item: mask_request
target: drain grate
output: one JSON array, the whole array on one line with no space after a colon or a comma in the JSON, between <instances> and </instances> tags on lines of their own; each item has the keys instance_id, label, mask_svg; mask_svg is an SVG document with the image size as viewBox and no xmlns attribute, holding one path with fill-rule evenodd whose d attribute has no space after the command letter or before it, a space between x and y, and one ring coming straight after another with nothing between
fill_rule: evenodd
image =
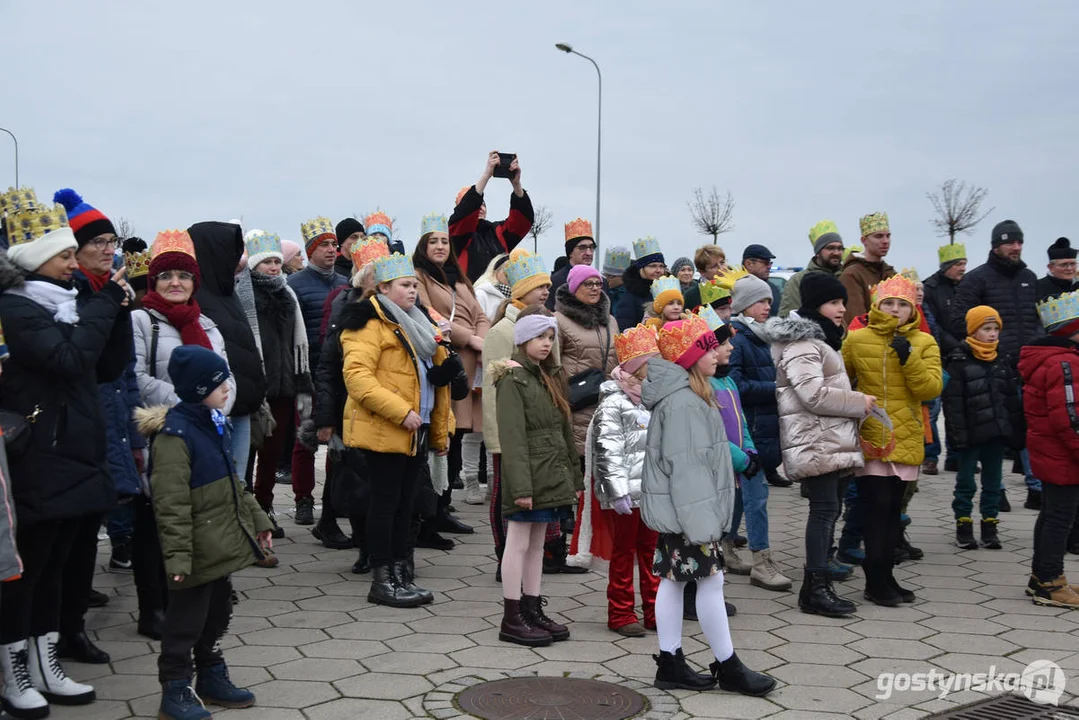
<instances>
[{"instance_id":1,"label":"drain grate","mask_svg":"<svg viewBox=\"0 0 1079 720\"><path fill-rule=\"evenodd\" d=\"M1037 704L1020 695L1003 695L962 706L958 708L929 716L933 718L956 720L1079 720L1079 711L1050 705Z\"/></svg>"},{"instance_id":2,"label":"drain grate","mask_svg":"<svg viewBox=\"0 0 1079 720\"><path fill-rule=\"evenodd\" d=\"M623 720L636 716L646 708L645 698L639 693L611 683L584 679L557 677L522 677L494 681L472 686L458 695L456 701L461 710L484 720Z\"/></svg>"}]
</instances>

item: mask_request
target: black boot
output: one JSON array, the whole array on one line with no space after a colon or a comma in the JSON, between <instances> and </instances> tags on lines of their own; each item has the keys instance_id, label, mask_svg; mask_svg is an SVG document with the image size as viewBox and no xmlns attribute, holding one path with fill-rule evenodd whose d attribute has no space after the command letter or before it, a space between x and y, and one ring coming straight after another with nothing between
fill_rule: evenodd
<instances>
[{"instance_id":1,"label":"black boot","mask_svg":"<svg viewBox=\"0 0 1079 720\"><path fill-rule=\"evenodd\" d=\"M358 558L352 567L352 574L366 574L371 571L372 567L370 561L370 557L364 548L360 548Z\"/></svg>"},{"instance_id":2,"label":"black boot","mask_svg":"<svg viewBox=\"0 0 1079 720\"><path fill-rule=\"evenodd\" d=\"M413 593L421 598L421 604L430 604L433 600L433 594L428 590L418 587L414 582L414 566L407 560L394 561L393 568L393 573L397 586L410 593Z\"/></svg>"},{"instance_id":3,"label":"black boot","mask_svg":"<svg viewBox=\"0 0 1079 720\"><path fill-rule=\"evenodd\" d=\"M110 656L98 647L90 640L85 631L75 633L61 634L55 647L58 658L73 660L77 662L89 664L106 664L110 662Z\"/></svg>"},{"instance_id":4,"label":"black boot","mask_svg":"<svg viewBox=\"0 0 1079 720\"><path fill-rule=\"evenodd\" d=\"M769 693L776 686L776 680L770 676L750 670L738 658L734 653L727 660L714 662L709 666L713 676L721 689L752 696L760 697Z\"/></svg>"},{"instance_id":5,"label":"black boot","mask_svg":"<svg viewBox=\"0 0 1079 720\"><path fill-rule=\"evenodd\" d=\"M1006 492L1003 487L1001 490L999 504L998 508L999 512L1011 512L1012 508L1006 494Z\"/></svg>"},{"instance_id":6,"label":"black boot","mask_svg":"<svg viewBox=\"0 0 1079 720\"><path fill-rule=\"evenodd\" d=\"M377 604L401 608L411 608L420 606L423 602L422 596L412 593L401 587L395 581L395 577L391 565L380 565L373 568L373 577L368 596L368 601Z\"/></svg>"},{"instance_id":7,"label":"black boot","mask_svg":"<svg viewBox=\"0 0 1079 720\"><path fill-rule=\"evenodd\" d=\"M825 571L812 571L807 568L804 572L803 584L799 596L799 606L803 613L822 615L828 617L846 617L856 610L855 604L836 595Z\"/></svg>"},{"instance_id":8,"label":"black boot","mask_svg":"<svg viewBox=\"0 0 1079 720\"><path fill-rule=\"evenodd\" d=\"M434 531L455 534L474 534L474 529L460 520L449 512L448 509L440 509L438 513L434 519L423 524L431 524Z\"/></svg>"},{"instance_id":9,"label":"black boot","mask_svg":"<svg viewBox=\"0 0 1079 720\"><path fill-rule=\"evenodd\" d=\"M88 608L100 608L109 604L110 597L104 593L96 590L91 590L88 601Z\"/></svg>"},{"instance_id":10,"label":"black boot","mask_svg":"<svg viewBox=\"0 0 1079 720\"><path fill-rule=\"evenodd\" d=\"M666 690L677 689L696 691L701 691L713 688L715 684L714 676L696 673L688 665L681 648L672 653L662 651L653 657L657 665L657 671L653 685L657 688Z\"/></svg>"},{"instance_id":11,"label":"black boot","mask_svg":"<svg viewBox=\"0 0 1079 720\"><path fill-rule=\"evenodd\" d=\"M452 550L455 546L455 542L440 535L436 528L435 518L426 519L419 523L419 528L415 543L415 547L433 549L447 551Z\"/></svg>"},{"instance_id":12,"label":"black boot","mask_svg":"<svg viewBox=\"0 0 1079 720\"><path fill-rule=\"evenodd\" d=\"M887 580L888 580L888 585L895 594L898 595L902 603L912 603L916 601L916 596L914 592L899 585L893 573L889 572Z\"/></svg>"},{"instance_id":13,"label":"black boot","mask_svg":"<svg viewBox=\"0 0 1079 720\"><path fill-rule=\"evenodd\" d=\"M354 547L353 541L349 536L345 534L333 519L327 518L324 512L318 523L311 530L312 535L328 549L350 549Z\"/></svg>"},{"instance_id":14,"label":"black boot","mask_svg":"<svg viewBox=\"0 0 1079 720\"><path fill-rule=\"evenodd\" d=\"M911 560L916 561L924 558L924 551L919 548L915 547L911 544L905 531L903 531L896 548L897 555L902 555L903 560Z\"/></svg>"},{"instance_id":15,"label":"black boot","mask_svg":"<svg viewBox=\"0 0 1079 720\"><path fill-rule=\"evenodd\" d=\"M987 549L1001 549L1002 547L998 535L998 522L997 518L992 518L988 519L982 519L980 525L981 545Z\"/></svg>"},{"instance_id":16,"label":"black boot","mask_svg":"<svg viewBox=\"0 0 1079 720\"><path fill-rule=\"evenodd\" d=\"M765 470L766 481L769 485L786 488L792 486L793 481L779 474L777 470L773 469L774 470Z\"/></svg>"},{"instance_id":17,"label":"black boot","mask_svg":"<svg viewBox=\"0 0 1079 720\"><path fill-rule=\"evenodd\" d=\"M1036 510L1040 510L1042 506L1042 493L1039 491L1028 489L1028 494L1024 506L1027 509Z\"/></svg>"},{"instance_id":18,"label":"black boot","mask_svg":"<svg viewBox=\"0 0 1079 720\"><path fill-rule=\"evenodd\" d=\"M543 568L543 573L548 574L586 574L589 569L573 566L568 566L566 562L568 551L565 533L546 543L544 547Z\"/></svg>"},{"instance_id":19,"label":"black boot","mask_svg":"<svg viewBox=\"0 0 1079 720\"><path fill-rule=\"evenodd\" d=\"M160 641L162 637L162 630L165 619L165 612L162 610L149 610L147 611L140 611L137 623L137 633L151 639Z\"/></svg>"},{"instance_id":20,"label":"black boot","mask_svg":"<svg viewBox=\"0 0 1079 720\"><path fill-rule=\"evenodd\" d=\"M863 566L866 578L866 584L863 596L865 600L884 607L897 607L903 600L890 585L888 581L889 569L881 567L879 563L871 563L867 561Z\"/></svg>"},{"instance_id":21,"label":"black boot","mask_svg":"<svg viewBox=\"0 0 1079 720\"><path fill-rule=\"evenodd\" d=\"M974 537L972 519L967 517L959 518L956 522L956 546L962 549L978 549L978 544Z\"/></svg>"}]
</instances>

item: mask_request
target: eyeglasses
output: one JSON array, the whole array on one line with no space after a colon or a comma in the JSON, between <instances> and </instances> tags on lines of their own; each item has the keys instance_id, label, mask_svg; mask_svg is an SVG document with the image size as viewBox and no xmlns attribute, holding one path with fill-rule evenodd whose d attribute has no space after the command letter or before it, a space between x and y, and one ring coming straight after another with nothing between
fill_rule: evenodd
<instances>
[{"instance_id":1,"label":"eyeglasses","mask_svg":"<svg viewBox=\"0 0 1079 720\"><path fill-rule=\"evenodd\" d=\"M589 289L593 290L598 289L602 289L603 285L601 281L594 280L582 282L580 286Z\"/></svg>"},{"instance_id":2,"label":"eyeglasses","mask_svg":"<svg viewBox=\"0 0 1079 720\"><path fill-rule=\"evenodd\" d=\"M646 267L646 269L655 271L656 270L665 270L666 268L665 263L659 262L655 262L653 263L649 263Z\"/></svg>"},{"instance_id":3,"label":"eyeglasses","mask_svg":"<svg viewBox=\"0 0 1079 720\"><path fill-rule=\"evenodd\" d=\"M1053 267L1066 270L1072 270L1076 269L1078 265L1076 261L1055 261L1052 263Z\"/></svg>"},{"instance_id":4,"label":"eyeglasses","mask_svg":"<svg viewBox=\"0 0 1079 720\"><path fill-rule=\"evenodd\" d=\"M770 260L761 259L757 258L746 258L744 262L747 263L751 262L760 264L769 267L773 266L773 262Z\"/></svg>"},{"instance_id":5,"label":"eyeglasses","mask_svg":"<svg viewBox=\"0 0 1079 720\"><path fill-rule=\"evenodd\" d=\"M119 243L117 238L106 239L99 237L95 237L86 243L98 250L102 250L107 248L111 249L115 249Z\"/></svg>"},{"instance_id":6,"label":"eyeglasses","mask_svg":"<svg viewBox=\"0 0 1079 720\"><path fill-rule=\"evenodd\" d=\"M184 271L165 271L158 274L157 277L159 281L163 280L167 282L171 282L178 279L182 282L191 282L194 278L194 274Z\"/></svg>"},{"instance_id":7,"label":"eyeglasses","mask_svg":"<svg viewBox=\"0 0 1079 720\"><path fill-rule=\"evenodd\" d=\"M596 250L596 244L590 244L580 243L575 246L575 250L576 249L587 252Z\"/></svg>"}]
</instances>

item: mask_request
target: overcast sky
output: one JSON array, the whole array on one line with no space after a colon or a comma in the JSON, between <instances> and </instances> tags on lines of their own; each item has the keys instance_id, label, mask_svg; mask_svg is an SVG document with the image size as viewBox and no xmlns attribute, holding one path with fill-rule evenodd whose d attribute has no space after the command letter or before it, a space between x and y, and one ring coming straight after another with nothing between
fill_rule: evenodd
<instances>
[{"instance_id":1,"label":"overcast sky","mask_svg":"<svg viewBox=\"0 0 1079 720\"><path fill-rule=\"evenodd\" d=\"M242 216L245 228L258 227L298 240L300 222L317 214L339 219L381 208L397 218L400 235L411 250L424 213L450 213L456 191L477 179L489 149L518 153L533 204L550 207L556 223L539 242L549 266L562 251L563 222L595 215L596 73L588 61L556 51L553 43L566 42L597 60L604 74L602 245L625 244L645 234L658 237L670 262L701 244L685 205L695 186L728 188L736 198L735 230L719 241L733 257L748 243L766 243L785 265L802 265L812 255L806 232L818 219L835 219L848 245L857 241L859 215L879 209L889 212L893 233L892 264L936 270L936 245L926 192L950 176L987 187L993 212L966 242L973 261L982 262L993 222L1012 217L1025 229L1027 260L1042 274L1048 245L1060 235L1076 236L1079 177L1079 4L1068 2L822 2L381 2L185 0L181 2L6 0L0 4L5 72L0 122L20 137L20 179L44 196L69 185L113 219L125 215L148 241L161 229ZM493 179L486 193L491 216L503 217L508 206L509 182ZM9 138L0 135L0 176L5 187L14 181Z\"/></svg>"}]
</instances>

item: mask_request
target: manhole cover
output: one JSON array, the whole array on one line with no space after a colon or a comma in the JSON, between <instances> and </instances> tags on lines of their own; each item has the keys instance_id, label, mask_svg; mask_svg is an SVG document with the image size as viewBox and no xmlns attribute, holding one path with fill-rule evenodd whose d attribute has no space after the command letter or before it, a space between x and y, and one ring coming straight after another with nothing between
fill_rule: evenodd
<instances>
[{"instance_id":1,"label":"manhole cover","mask_svg":"<svg viewBox=\"0 0 1079 720\"><path fill-rule=\"evenodd\" d=\"M494 681L473 686L460 693L456 702L462 710L485 720L622 720L633 717L644 710L646 703L644 697L636 692L613 684L594 680L552 677L522 677Z\"/></svg>"},{"instance_id":2,"label":"manhole cover","mask_svg":"<svg viewBox=\"0 0 1079 720\"><path fill-rule=\"evenodd\" d=\"M1024 697L1016 695L1003 695L962 706L958 708L929 716L935 718L953 720L1066 720L1079 719L1079 711L1070 710L1051 705L1036 704Z\"/></svg>"}]
</instances>

